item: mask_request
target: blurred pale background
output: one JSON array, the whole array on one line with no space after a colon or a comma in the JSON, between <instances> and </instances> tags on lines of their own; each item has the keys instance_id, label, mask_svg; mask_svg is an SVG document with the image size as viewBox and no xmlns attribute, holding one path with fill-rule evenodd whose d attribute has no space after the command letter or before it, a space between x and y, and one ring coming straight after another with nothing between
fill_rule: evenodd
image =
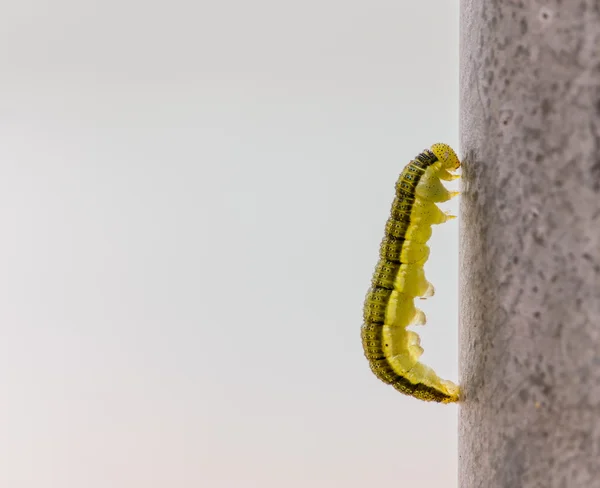
<instances>
[{"instance_id":1,"label":"blurred pale background","mask_svg":"<svg viewBox=\"0 0 600 488\"><path fill-rule=\"evenodd\" d=\"M360 345L361 308L377 256L398 173L411 158L437 140L458 146L458 4L444 0L414 2L337 0L286 2L273 0L201 2L22 0L4 4L0 18L0 276L0 486L8 488L207 487L273 487L456 486L456 407L425 403L401 395L372 376ZM430 323L421 331L426 361L444 377L457 381L457 220L434 229L427 272L438 293L423 305ZM458 211L458 201L443 206Z\"/></svg>"}]
</instances>

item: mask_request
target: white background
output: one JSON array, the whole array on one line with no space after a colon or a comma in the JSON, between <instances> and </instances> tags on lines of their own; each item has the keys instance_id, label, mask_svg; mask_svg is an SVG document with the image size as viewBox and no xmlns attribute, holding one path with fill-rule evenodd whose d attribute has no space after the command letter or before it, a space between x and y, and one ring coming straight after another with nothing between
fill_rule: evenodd
<instances>
[{"instance_id":1,"label":"white background","mask_svg":"<svg viewBox=\"0 0 600 488\"><path fill-rule=\"evenodd\" d=\"M19 0L5 3L0 15L0 486L8 488L301 487L456 486L457 407L419 402L378 381L370 371L359 341L362 309L399 172L411 158L436 141L458 146L458 2L432 0L419 2L338 0L170 1ZM436 287L436 296L421 304L430 319L421 333L426 361L443 377L457 381L457 290L458 222L435 227L426 274ZM458 200L442 206L457 212Z\"/></svg>"}]
</instances>

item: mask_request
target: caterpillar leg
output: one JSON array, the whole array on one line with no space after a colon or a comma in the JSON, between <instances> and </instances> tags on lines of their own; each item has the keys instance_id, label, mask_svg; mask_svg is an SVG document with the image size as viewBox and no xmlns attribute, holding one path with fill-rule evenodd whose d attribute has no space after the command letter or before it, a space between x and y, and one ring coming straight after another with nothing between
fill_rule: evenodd
<instances>
[{"instance_id":1,"label":"caterpillar leg","mask_svg":"<svg viewBox=\"0 0 600 488\"><path fill-rule=\"evenodd\" d=\"M439 178L435 173L425 173L421 178L416 188L416 195L431 202L444 202L449 200L458 194L458 192L451 192L446 189Z\"/></svg>"},{"instance_id":2,"label":"caterpillar leg","mask_svg":"<svg viewBox=\"0 0 600 488\"><path fill-rule=\"evenodd\" d=\"M391 292L387 306L385 310L385 322L386 326L397 328L405 328L410 325L424 325L426 322L426 317L423 311L415 307L414 302L414 297L402 292L394 291Z\"/></svg>"},{"instance_id":3,"label":"caterpillar leg","mask_svg":"<svg viewBox=\"0 0 600 488\"><path fill-rule=\"evenodd\" d=\"M455 174L451 173L445 169L442 168L438 173L438 177L442 180L447 181L452 181L460 178L461 177L459 174Z\"/></svg>"},{"instance_id":4,"label":"caterpillar leg","mask_svg":"<svg viewBox=\"0 0 600 488\"><path fill-rule=\"evenodd\" d=\"M392 367L398 374L407 375L416 367L418 367L418 360L424 351L420 345L420 339L417 333L401 328L384 325L382 331L383 347L384 355L389 360Z\"/></svg>"},{"instance_id":5,"label":"caterpillar leg","mask_svg":"<svg viewBox=\"0 0 600 488\"><path fill-rule=\"evenodd\" d=\"M412 206L411 218L416 223L415 227L420 228L422 227L427 228L432 227L430 226L444 223L453 217L449 214L441 210L435 203L421 199Z\"/></svg>"},{"instance_id":6,"label":"caterpillar leg","mask_svg":"<svg viewBox=\"0 0 600 488\"><path fill-rule=\"evenodd\" d=\"M419 297L419 298L423 300L432 297L435 293L435 289L433 285L429 282L428 283L428 287L425 293Z\"/></svg>"},{"instance_id":7,"label":"caterpillar leg","mask_svg":"<svg viewBox=\"0 0 600 488\"><path fill-rule=\"evenodd\" d=\"M421 326L426 324L426 317L425 313L421 310L420 309L416 309L416 311L415 315L412 320L412 322L408 325L412 325Z\"/></svg>"},{"instance_id":8,"label":"caterpillar leg","mask_svg":"<svg viewBox=\"0 0 600 488\"><path fill-rule=\"evenodd\" d=\"M424 353L424 349L420 346L420 338L418 334L412 331L407 331L407 340L409 352L412 357L418 360L423 353Z\"/></svg>"},{"instance_id":9,"label":"caterpillar leg","mask_svg":"<svg viewBox=\"0 0 600 488\"><path fill-rule=\"evenodd\" d=\"M394 280L393 286L396 291L404 293L412 297L429 297L433 295L434 291L433 285L426 280L424 272L423 265L419 263L411 263L409 264L401 264Z\"/></svg>"}]
</instances>

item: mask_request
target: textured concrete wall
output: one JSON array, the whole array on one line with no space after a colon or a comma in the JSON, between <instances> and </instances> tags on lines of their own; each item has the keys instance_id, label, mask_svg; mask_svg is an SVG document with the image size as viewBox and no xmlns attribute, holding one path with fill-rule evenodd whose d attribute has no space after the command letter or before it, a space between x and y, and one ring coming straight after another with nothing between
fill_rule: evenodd
<instances>
[{"instance_id":1,"label":"textured concrete wall","mask_svg":"<svg viewBox=\"0 0 600 488\"><path fill-rule=\"evenodd\" d=\"M461 210L461 319L460 329L461 382L465 398L460 409L460 488L589 488L600 487L600 0L461 0L461 154L464 159Z\"/></svg>"}]
</instances>

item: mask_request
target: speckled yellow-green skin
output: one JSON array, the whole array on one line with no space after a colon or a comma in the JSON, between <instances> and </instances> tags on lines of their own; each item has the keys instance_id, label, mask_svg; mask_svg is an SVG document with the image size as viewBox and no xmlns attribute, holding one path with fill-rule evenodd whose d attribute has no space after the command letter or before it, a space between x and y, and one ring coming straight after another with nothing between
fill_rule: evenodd
<instances>
[{"instance_id":1,"label":"speckled yellow-green skin","mask_svg":"<svg viewBox=\"0 0 600 488\"><path fill-rule=\"evenodd\" d=\"M460 166L460 162L454 151L447 145L439 143L420 154L405 167L396 184L396 194L385 229L385 236L381 244L380 256L364 306L364 322L361 333L364 352L375 375L401 392L423 400L445 403L456 402L459 398L459 389L456 384L438 377L432 369L418 361L423 351L418 334L406 329L410 325L423 325L426 320L424 313L415 307L413 299L433 296L434 288L425 278L423 267L429 255L429 248L426 244L432 234L432 225L443 223L454 217L441 211L435 203L446 201L459 193L447 191L441 180L449 181L460 177L454 173Z\"/></svg>"}]
</instances>

